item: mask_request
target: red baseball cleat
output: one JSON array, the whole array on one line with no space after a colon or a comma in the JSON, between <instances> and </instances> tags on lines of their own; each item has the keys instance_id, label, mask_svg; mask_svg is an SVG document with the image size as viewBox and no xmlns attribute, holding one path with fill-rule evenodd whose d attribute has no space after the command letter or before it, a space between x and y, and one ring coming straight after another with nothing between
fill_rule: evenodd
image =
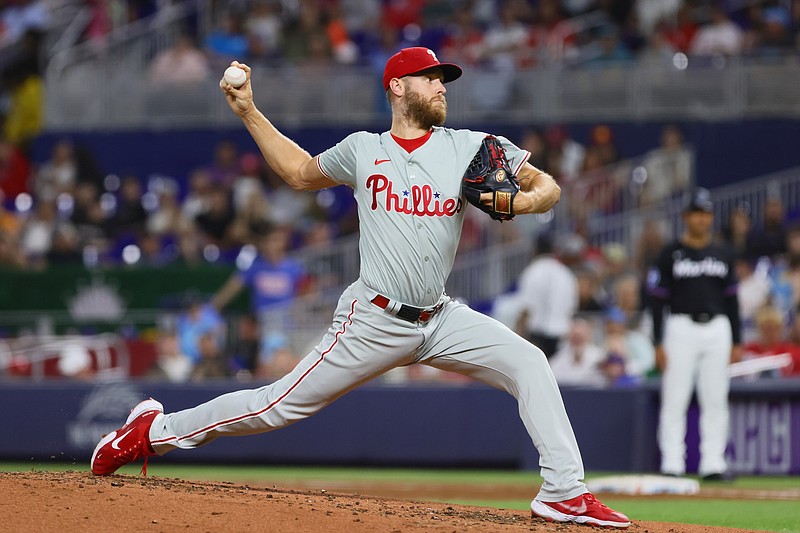
<instances>
[{"instance_id":1,"label":"red baseball cleat","mask_svg":"<svg viewBox=\"0 0 800 533\"><path fill-rule=\"evenodd\" d=\"M91 472L96 475L110 475L123 466L134 461L140 457L144 457L145 463L141 473L146 475L147 458L156 454L150 445L148 433L157 414L163 413L163 405L151 398L141 402L133 408L124 425L119 429L104 436L97 445L91 459Z\"/></svg>"},{"instance_id":2,"label":"red baseball cleat","mask_svg":"<svg viewBox=\"0 0 800 533\"><path fill-rule=\"evenodd\" d=\"M615 511L603 504L591 493L585 493L574 498L559 502L545 502L534 499L531 503L532 515L540 517L551 522L571 522L608 528L627 528L630 524L629 518L623 514Z\"/></svg>"}]
</instances>

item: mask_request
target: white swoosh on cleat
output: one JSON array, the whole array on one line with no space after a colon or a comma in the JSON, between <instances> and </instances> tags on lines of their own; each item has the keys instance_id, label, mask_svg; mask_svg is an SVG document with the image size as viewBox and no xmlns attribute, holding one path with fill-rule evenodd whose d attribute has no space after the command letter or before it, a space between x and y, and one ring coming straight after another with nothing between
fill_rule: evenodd
<instances>
[{"instance_id":1,"label":"white swoosh on cleat","mask_svg":"<svg viewBox=\"0 0 800 533\"><path fill-rule=\"evenodd\" d=\"M564 508L579 515L585 513L587 510L586 502L582 500L581 505L577 506L573 506L567 505L562 504Z\"/></svg>"},{"instance_id":2,"label":"white swoosh on cleat","mask_svg":"<svg viewBox=\"0 0 800 533\"><path fill-rule=\"evenodd\" d=\"M122 440L130 433L136 428L132 428L117 438L113 440L111 444L112 448L116 450L120 450L119 445ZM585 507L585 502L584 505Z\"/></svg>"}]
</instances>

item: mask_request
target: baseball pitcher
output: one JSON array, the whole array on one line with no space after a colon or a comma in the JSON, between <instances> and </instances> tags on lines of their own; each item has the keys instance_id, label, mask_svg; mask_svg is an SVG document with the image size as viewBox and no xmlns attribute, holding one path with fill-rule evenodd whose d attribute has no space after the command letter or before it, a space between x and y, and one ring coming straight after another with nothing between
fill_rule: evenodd
<instances>
[{"instance_id":1,"label":"baseball pitcher","mask_svg":"<svg viewBox=\"0 0 800 533\"><path fill-rule=\"evenodd\" d=\"M500 323L446 296L444 286L454 261L467 203L473 203L497 220L508 220L519 214L548 212L559 200L560 190L551 176L527 163L530 154L503 138L479 132L443 128L447 110L445 84L459 78L462 72L456 64L440 63L431 49L415 47L398 51L385 65L383 86L392 110L391 130L381 133L356 132L314 158L276 129L254 105L249 66L233 61L248 77L239 89L223 83L222 90L229 104L255 140L269 165L294 189L314 190L341 185L350 186L359 204L361 268L359 278L342 293L331 327L319 343L286 377L264 387L227 394L191 409L165 415L162 405L151 398L136 406L123 427L101 439L91 459L92 473L105 476L142 456L162 455L175 448L191 449L223 436L238 436L273 431L312 415L345 393L396 366L418 363L463 374L511 393L518 401L520 415L539 453L543 485L531 505L533 513L548 520L626 528L630 519L600 503L584 486L582 459L557 386L543 352Z\"/></svg>"}]
</instances>

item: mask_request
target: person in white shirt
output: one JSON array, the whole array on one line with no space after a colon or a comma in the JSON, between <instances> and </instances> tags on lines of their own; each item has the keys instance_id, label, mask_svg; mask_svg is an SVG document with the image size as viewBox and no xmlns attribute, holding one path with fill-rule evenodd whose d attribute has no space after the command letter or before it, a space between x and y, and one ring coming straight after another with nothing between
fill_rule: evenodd
<instances>
[{"instance_id":1,"label":"person in white shirt","mask_svg":"<svg viewBox=\"0 0 800 533\"><path fill-rule=\"evenodd\" d=\"M561 238L557 244L558 255L553 254L553 243L548 235L542 233L538 239L535 258L520 274L517 291L523 307L517 322L517 331L544 352L547 357L552 356L558 347L559 340L569 331L572 319L578 308L578 279L568 265L579 261L585 248L585 242L579 235L571 235Z\"/></svg>"},{"instance_id":2,"label":"person in white shirt","mask_svg":"<svg viewBox=\"0 0 800 533\"><path fill-rule=\"evenodd\" d=\"M717 7L711 7L711 22L699 29L693 41L690 51L692 55L700 55L704 56L719 55L731 56L740 54L744 45L744 33L738 25L731 21L724 9Z\"/></svg>"},{"instance_id":3,"label":"person in white shirt","mask_svg":"<svg viewBox=\"0 0 800 533\"><path fill-rule=\"evenodd\" d=\"M576 318L572 322L570 331L562 346L549 360L551 369L559 386L603 386L605 379L600 369L601 365L606 358L606 352L603 348L592 342L592 328L588 321L582 318Z\"/></svg>"}]
</instances>

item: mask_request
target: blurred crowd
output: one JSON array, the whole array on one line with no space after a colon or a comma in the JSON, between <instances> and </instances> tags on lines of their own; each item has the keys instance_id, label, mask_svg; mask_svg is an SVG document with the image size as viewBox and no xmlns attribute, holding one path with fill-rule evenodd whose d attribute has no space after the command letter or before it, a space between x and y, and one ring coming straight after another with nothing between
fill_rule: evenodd
<instances>
[{"instance_id":1,"label":"blurred crowd","mask_svg":"<svg viewBox=\"0 0 800 533\"><path fill-rule=\"evenodd\" d=\"M534 257L519 278L515 291L496 300L493 314L543 349L549 357L556 378L562 385L629 386L657 373L652 335L652 320L648 311L646 281L660 251L673 236L666 234L664 221L652 219L645 223L639 240L632 250L613 242L594 248L579 234L559 235L539 234ZM745 362L768 356L782 356L786 360L783 367L760 371L743 371L738 379L800 377L800 224L795 213L787 213L779 196L769 196L764 200L762 221L754 221L751 216L752 206L746 203L739 205L721 225L714 239L734 249Z\"/></svg>"},{"instance_id":2,"label":"blurred crowd","mask_svg":"<svg viewBox=\"0 0 800 533\"><path fill-rule=\"evenodd\" d=\"M55 144L49 158L37 164L28 163L22 154L10 144L0 144L26 162L0 182L4 202L0 206L0 264L5 267L36 268L68 263L93 267L114 264L161 266L169 264L195 265L209 263L234 263L244 245L257 246L260 238L273 226L290 226L293 232L286 249L325 243L336 237L352 233L357 227L352 196L335 189L310 194L295 192L274 174L260 155L240 152L236 144L228 140L220 141L206 163L187 170L187 175L175 178L155 174L143 178L131 173L106 173L99 168L91 152L63 139Z\"/></svg>"},{"instance_id":3,"label":"blurred crowd","mask_svg":"<svg viewBox=\"0 0 800 533\"><path fill-rule=\"evenodd\" d=\"M255 64L264 61L306 62L371 65L381 71L386 59L399 48L415 44L433 49L444 58L469 66L482 65L499 69L516 69L554 62L604 64L642 58L671 60L676 52L691 56L730 56L747 55L770 57L799 50L797 0L766 0L748 3L720 0L307 0L298 2L275 0L235 0L213 3L216 26L204 34L192 34L197 47L209 60L225 62L243 58Z\"/></svg>"},{"instance_id":4,"label":"blurred crowd","mask_svg":"<svg viewBox=\"0 0 800 533\"><path fill-rule=\"evenodd\" d=\"M44 161L31 159L31 145L43 128L43 40L51 24L48 7L55 3L42 0L0 1L0 120L0 268L37 269L65 265L93 267L112 265L143 266L235 264L237 270L212 298L190 298L174 326L158 333L155 374L177 381L246 374L266 379L282 375L304 352L278 332L264 330L264 314L315 290L322 281L316 271L291 259L291 252L311 246L325 247L358 230L353 197L345 187L311 193L294 191L283 183L256 153L243 153L234 142L223 140L182 176L140 175L120 169L103 169L92 152L67 137L58 142ZM556 61L591 66L686 55L721 57L735 55L771 57L798 50L798 0L747 2L687 0L554 0L522 1L315 0L296 2L273 0L210 1L217 27L205 33L188 26L174 44L152 58L150 76L154 83L206 81L229 60L369 65L379 72L390 55L405 45L425 45L437 51L441 59L499 69L520 69ZM619 243L592 249L583 232L593 217L632 208L653 206L683 193L693 182L693 156L678 126L665 124L659 144L638 161L639 174L632 175L625 161L629 156L606 124L597 124L583 143L575 139L564 124L527 128L515 142L531 152L531 163L550 172L562 186L569 216L576 221L576 235L541 236L530 268L522 274L515 294L498 299L494 309L510 327L546 348L558 380L567 384L622 385L636 382L655 372L643 286L649 267L668 238L663 220L643 223L640 242L632 250ZM746 349L751 356L791 353L794 363L777 374L800 375L800 229L776 197L759 207L764 221L751 219L751 206L742 205L724 222L719 237L735 248ZM172 2L161 0L93 0L82 39L100 44L114 27L146 18ZM521 224L494 225L470 209L461 238L462 252L520 238L529 228ZM576 307L564 306L564 298L548 306L548 325L536 324L536 313L519 302L541 302L554 289L576 292ZM223 319L223 308L244 288L251 294L252 313L230 320ZM441 379L443 375L415 367L392 373L387 379ZM537 284L533 271L544 264L560 283Z\"/></svg>"}]
</instances>

